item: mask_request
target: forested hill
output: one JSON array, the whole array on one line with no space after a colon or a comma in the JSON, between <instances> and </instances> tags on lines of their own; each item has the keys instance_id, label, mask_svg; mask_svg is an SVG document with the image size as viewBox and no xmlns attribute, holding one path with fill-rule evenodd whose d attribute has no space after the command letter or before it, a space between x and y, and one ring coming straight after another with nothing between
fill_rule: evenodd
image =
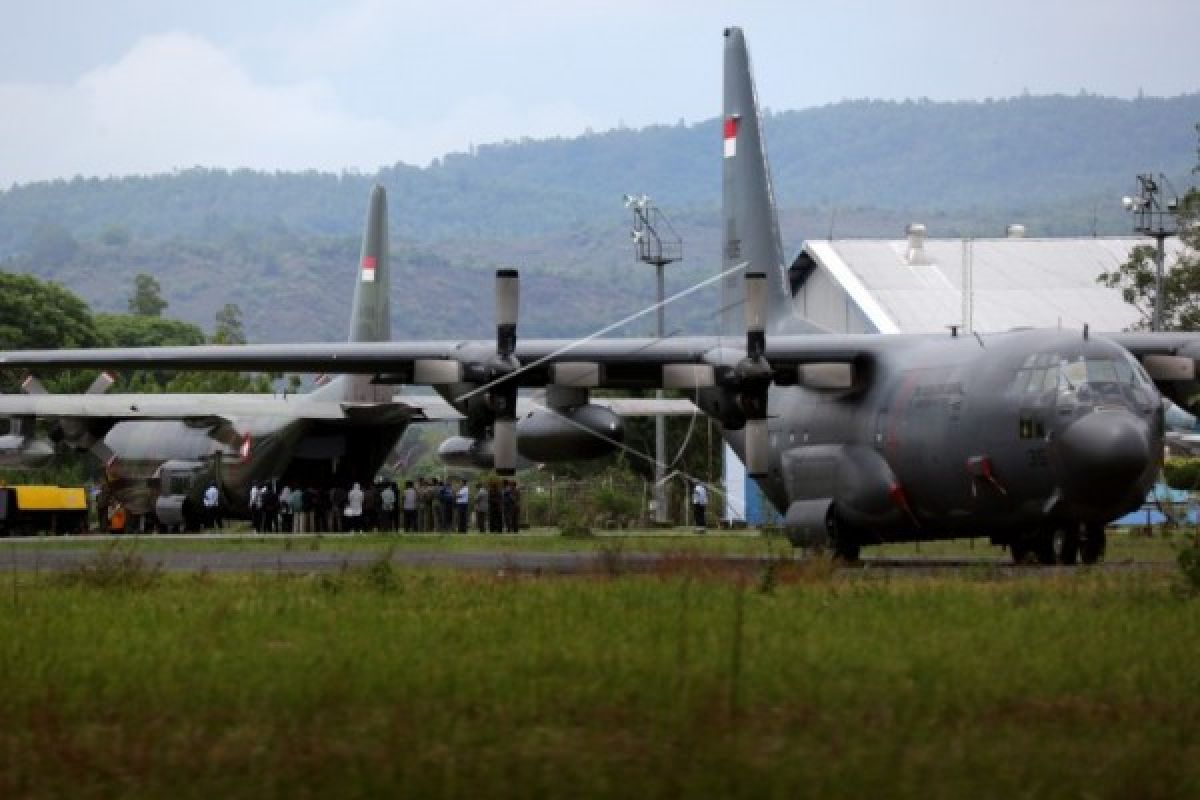
<instances>
[{"instance_id":1,"label":"forested hill","mask_svg":"<svg viewBox=\"0 0 1200 800\"><path fill-rule=\"evenodd\" d=\"M676 274L681 281L711 269L717 253L714 225L720 200L719 121L480 146L470 153L452 154L423 169L400 164L370 175L188 169L167 175L60 181L19 186L0 193L0 267L59 279L101 310L119 310L133 273L149 271L158 277L175 314L204 324L235 289L261 317L248 317L251 338L290 339L341 333L342 315L316 328L293 327L305 314L272 314L283 292L305 295L310 310L321 312L331 270L352 259L370 184L378 180L388 188L393 242L442 261L441 277L515 262L531 273L557 273L564 291L583 278L602 288L612 279L614 264L631 270L623 192L647 192L669 214L684 237L689 260ZM764 124L787 251L792 254L805 235L880 235L899 235L905 220L926 221L933 235L997 234L1006 222L1024 222L1032 235L1128 231L1129 222L1118 205L1140 171L1165 172L1184 190L1196 158L1200 95L1123 100L1081 94L956 103L851 101L800 111L767 113ZM422 306L409 312L402 327L422 327L435 311ZM643 275L628 284L641 293ZM597 319L612 309L596 307Z\"/></svg>"}]
</instances>

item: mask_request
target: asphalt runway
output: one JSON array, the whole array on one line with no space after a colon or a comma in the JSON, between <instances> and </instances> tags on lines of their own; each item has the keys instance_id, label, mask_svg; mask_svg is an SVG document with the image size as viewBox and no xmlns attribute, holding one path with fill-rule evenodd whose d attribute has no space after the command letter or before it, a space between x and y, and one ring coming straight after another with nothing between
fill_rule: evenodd
<instances>
[{"instance_id":1,"label":"asphalt runway","mask_svg":"<svg viewBox=\"0 0 1200 800\"><path fill-rule=\"evenodd\" d=\"M510 551L446 551L405 549L391 552L391 562L396 566L490 572L500 574L595 575L695 570L756 572L773 563L802 563L806 556L800 552L791 557L599 551L568 552ZM313 573L365 567L378 561L383 551L293 550L258 552L232 548L228 550L181 551L134 551L146 564L168 572L259 573ZM1016 566L1004 557L941 558L913 557L864 558L857 564L838 567L839 575L870 574L942 575L955 572L998 578L1033 574L1049 576L1073 572L1079 567ZM97 559L104 551L103 546L47 547L14 540L0 546L0 571L33 573L72 570ZM1171 562L1123 562L1098 565L1087 569L1109 571L1160 571L1175 568Z\"/></svg>"}]
</instances>

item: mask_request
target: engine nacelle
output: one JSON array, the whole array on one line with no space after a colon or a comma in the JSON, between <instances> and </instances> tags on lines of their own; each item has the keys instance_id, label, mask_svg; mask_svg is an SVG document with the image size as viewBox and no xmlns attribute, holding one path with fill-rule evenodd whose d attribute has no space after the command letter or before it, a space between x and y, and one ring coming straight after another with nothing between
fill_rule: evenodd
<instances>
[{"instance_id":1,"label":"engine nacelle","mask_svg":"<svg viewBox=\"0 0 1200 800\"><path fill-rule=\"evenodd\" d=\"M624 431L622 418L611 410L594 404L584 404L573 408L557 410L545 409L534 411L517 423L518 452L525 458L540 463L598 458L613 453L623 441Z\"/></svg>"},{"instance_id":2,"label":"engine nacelle","mask_svg":"<svg viewBox=\"0 0 1200 800\"><path fill-rule=\"evenodd\" d=\"M481 469L491 469L494 464L494 455L491 439L479 439L463 436L452 436L443 441L438 450L438 458L447 466L458 468Z\"/></svg>"},{"instance_id":3,"label":"engine nacelle","mask_svg":"<svg viewBox=\"0 0 1200 800\"><path fill-rule=\"evenodd\" d=\"M525 462L543 463L597 458L611 453L623 442L624 429L621 417L609 409L591 404L584 404L571 409L556 411L546 409L534 411L517 423L518 453ZM492 469L494 465L493 440L453 435L442 442L438 449L438 457L446 466L473 469Z\"/></svg>"}]
</instances>

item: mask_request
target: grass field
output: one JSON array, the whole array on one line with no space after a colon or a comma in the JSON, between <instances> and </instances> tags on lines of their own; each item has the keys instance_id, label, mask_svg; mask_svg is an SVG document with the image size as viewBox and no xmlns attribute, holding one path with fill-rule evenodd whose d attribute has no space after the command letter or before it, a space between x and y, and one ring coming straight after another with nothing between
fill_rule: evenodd
<instances>
[{"instance_id":1,"label":"grass field","mask_svg":"<svg viewBox=\"0 0 1200 800\"><path fill-rule=\"evenodd\" d=\"M383 560L367 568L323 575L161 576L141 570L135 558L106 585L78 576L7 575L0 586L0 797L110 796L467 797L1200 797L1200 631L1197 602L1180 593L1176 576L1082 571L993 582L980 577L833 579L821 564L775 566L747 579L714 573L700 560L673 559L658 574L619 577L539 578L399 570Z\"/></svg>"},{"instance_id":2,"label":"grass field","mask_svg":"<svg viewBox=\"0 0 1200 800\"><path fill-rule=\"evenodd\" d=\"M248 550L272 552L295 549L311 549L354 552L383 552L389 549L448 551L492 551L521 550L554 552L577 551L664 552L775 556L794 552L782 535L765 535L758 531L711 531L701 534L682 528L667 531L636 531L602 532L588 538L563 537L553 528L539 528L512 535L470 534L406 534L259 536L249 532L229 538L180 537L170 535L123 537L129 546L148 553L163 551L215 551ZM1007 550L990 545L986 539L962 539L934 542L893 544L863 548L864 557L959 557L1007 559ZM1185 533L1149 537L1121 532L1109 532L1108 562L1174 560L1177 548L1194 532L1190 529ZM36 542L39 547L93 547L108 537L81 536L73 537L45 537ZM4 540L0 538L0 562L3 556Z\"/></svg>"}]
</instances>

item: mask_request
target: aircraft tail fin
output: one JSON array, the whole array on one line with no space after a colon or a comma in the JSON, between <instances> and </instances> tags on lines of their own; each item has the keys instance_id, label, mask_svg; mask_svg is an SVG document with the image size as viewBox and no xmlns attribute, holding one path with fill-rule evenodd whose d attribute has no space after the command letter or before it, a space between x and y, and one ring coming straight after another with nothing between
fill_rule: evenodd
<instances>
[{"instance_id":1,"label":"aircraft tail fin","mask_svg":"<svg viewBox=\"0 0 1200 800\"><path fill-rule=\"evenodd\" d=\"M391 337L390 318L390 276L387 203L385 190L377 183L371 191L360 253L358 279L356 284L351 315L349 342L389 341Z\"/></svg>"},{"instance_id":2,"label":"aircraft tail fin","mask_svg":"<svg viewBox=\"0 0 1200 800\"><path fill-rule=\"evenodd\" d=\"M724 30L723 155L723 271L745 261L745 269L729 275L721 283L720 335L727 336L744 336L744 273L764 273L767 278L768 330L778 333L793 326L792 295L784 261L771 179L761 132L761 122L752 72L744 36L740 28L732 27Z\"/></svg>"},{"instance_id":3,"label":"aircraft tail fin","mask_svg":"<svg viewBox=\"0 0 1200 800\"><path fill-rule=\"evenodd\" d=\"M389 341L391 337L390 293L390 275L387 202L385 189L377 183L371 190L362 241L350 321L349 342ZM350 402L385 402L391 399L392 386L372 384L370 375L346 375L335 378L309 395L328 400L334 399Z\"/></svg>"}]
</instances>

